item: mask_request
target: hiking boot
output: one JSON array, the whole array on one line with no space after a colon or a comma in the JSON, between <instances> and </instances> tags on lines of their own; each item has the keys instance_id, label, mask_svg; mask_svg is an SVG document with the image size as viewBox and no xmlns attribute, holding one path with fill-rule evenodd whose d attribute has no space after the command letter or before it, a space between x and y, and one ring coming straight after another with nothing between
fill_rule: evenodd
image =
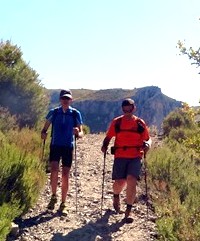
<instances>
[{"instance_id":1,"label":"hiking boot","mask_svg":"<svg viewBox=\"0 0 200 241\"><path fill-rule=\"evenodd\" d=\"M132 207L132 205L128 204L127 203L127 207L125 211L125 215L124 219L126 223L132 223L133 222L133 218L130 216Z\"/></svg>"},{"instance_id":2,"label":"hiking boot","mask_svg":"<svg viewBox=\"0 0 200 241\"><path fill-rule=\"evenodd\" d=\"M61 202L59 209L59 212L63 215L65 216L69 214L68 213L67 207L65 203L66 202Z\"/></svg>"},{"instance_id":3,"label":"hiking boot","mask_svg":"<svg viewBox=\"0 0 200 241\"><path fill-rule=\"evenodd\" d=\"M113 197L113 206L116 212L119 213L120 211L120 201L119 194L114 194Z\"/></svg>"},{"instance_id":4,"label":"hiking boot","mask_svg":"<svg viewBox=\"0 0 200 241\"><path fill-rule=\"evenodd\" d=\"M51 197L50 201L47 207L47 209L52 210L54 209L55 205L57 202L57 198L55 194L54 193Z\"/></svg>"}]
</instances>

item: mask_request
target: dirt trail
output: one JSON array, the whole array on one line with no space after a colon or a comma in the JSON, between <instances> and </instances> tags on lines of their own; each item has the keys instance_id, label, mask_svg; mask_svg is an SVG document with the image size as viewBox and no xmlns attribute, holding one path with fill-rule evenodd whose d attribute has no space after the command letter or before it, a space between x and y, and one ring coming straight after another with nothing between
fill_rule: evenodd
<instances>
[{"instance_id":1,"label":"dirt trail","mask_svg":"<svg viewBox=\"0 0 200 241\"><path fill-rule=\"evenodd\" d=\"M47 241L108 241L146 241L155 240L156 230L155 224L152 220L154 219L154 214L149 209L149 220L147 220L146 204L142 197L144 196L145 192L142 187L145 181L141 180L138 184L138 202L134 204L133 213L134 220L132 224L125 224L123 220L123 214L115 214L112 207L112 184L111 175L113 156L107 153L106 160L104 192L102 217L101 214L102 184L103 155L100 150L101 145L104 135L89 134L85 136L77 141L77 149L76 153L77 159L77 179L75 179L75 169L73 164L71 172L69 193L67 199L67 204L69 208L69 215L66 217L61 217L57 211L59 205L59 201L54 212L47 212L46 207L50 198L49 176L45 187L41 194L37 204L20 220L17 221L20 228L20 235L16 238L9 238L9 241L15 240L22 241L34 240ZM125 208L124 192L121 197L122 208ZM77 182L77 207L76 204L76 190L75 185ZM60 202L60 185L58 191L58 198Z\"/></svg>"}]
</instances>

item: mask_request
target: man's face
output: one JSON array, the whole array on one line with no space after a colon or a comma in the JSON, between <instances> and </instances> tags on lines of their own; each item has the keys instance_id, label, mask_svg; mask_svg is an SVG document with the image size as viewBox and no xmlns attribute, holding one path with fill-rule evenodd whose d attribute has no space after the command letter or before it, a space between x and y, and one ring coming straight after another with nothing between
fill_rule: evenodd
<instances>
[{"instance_id":1,"label":"man's face","mask_svg":"<svg viewBox=\"0 0 200 241\"><path fill-rule=\"evenodd\" d=\"M132 105L126 105L128 106L123 106L122 109L125 114L127 113L128 114L133 112L134 108L134 106Z\"/></svg>"},{"instance_id":2,"label":"man's face","mask_svg":"<svg viewBox=\"0 0 200 241\"><path fill-rule=\"evenodd\" d=\"M71 98L63 96L63 97L60 98L61 105L64 106L69 106L71 104L72 100Z\"/></svg>"}]
</instances>

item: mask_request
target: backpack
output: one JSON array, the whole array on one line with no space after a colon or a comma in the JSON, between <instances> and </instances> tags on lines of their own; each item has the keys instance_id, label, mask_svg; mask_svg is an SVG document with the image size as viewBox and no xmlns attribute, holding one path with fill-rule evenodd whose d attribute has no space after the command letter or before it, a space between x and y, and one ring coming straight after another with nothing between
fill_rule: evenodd
<instances>
[{"instance_id":1,"label":"backpack","mask_svg":"<svg viewBox=\"0 0 200 241\"><path fill-rule=\"evenodd\" d=\"M59 107L56 107L53 111L52 118L52 122L51 135L52 137L53 128L53 124L55 120L58 113ZM72 109L73 123L74 121L73 127L76 127L77 125L77 110L73 108ZM69 115L71 115L70 113Z\"/></svg>"},{"instance_id":2,"label":"backpack","mask_svg":"<svg viewBox=\"0 0 200 241\"><path fill-rule=\"evenodd\" d=\"M115 126L115 132L118 133L122 131L127 131L140 133L140 134L144 132L145 129L144 124L141 119L137 118L136 120L137 124L138 125L137 130L129 129L131 130L124 130L120 128L122 119L123 116L119 117L116 121Z\"/></svg>"}]
</instances>

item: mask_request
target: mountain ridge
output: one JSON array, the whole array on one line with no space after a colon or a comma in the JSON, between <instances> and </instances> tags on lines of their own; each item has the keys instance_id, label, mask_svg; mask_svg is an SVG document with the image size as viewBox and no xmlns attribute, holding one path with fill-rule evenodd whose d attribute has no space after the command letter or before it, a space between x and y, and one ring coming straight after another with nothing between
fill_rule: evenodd
<instances>
[{"instance_id":1,"label":"mountain ridge","mask_svg":"<svg viewBox=\"0 0 200 241\"><path fill-rule=\"evenodd\" d=\"M121 104L122 100L126 98L131 98L135 100L136 106L136 110L135 115L145 120L145 121L149 127L155 126L160 131L162 127L162 121L170 112L179 107L181 107L182 102L169 97L163 94L160 88L156 86L148 86L146 87L137 88L131 89L124 89L120 88L108 89L95 90L83 89L71 89L73 97L73 102L72 106L78 109L82 113L84 124L90 127L91 133L105 132L111 120L115 117L122 114L121 108ZM50 108L54 107L59 104L58 98L60 89L54 89L49 90L50 100Z\"/></svg>"}]
</instances>

